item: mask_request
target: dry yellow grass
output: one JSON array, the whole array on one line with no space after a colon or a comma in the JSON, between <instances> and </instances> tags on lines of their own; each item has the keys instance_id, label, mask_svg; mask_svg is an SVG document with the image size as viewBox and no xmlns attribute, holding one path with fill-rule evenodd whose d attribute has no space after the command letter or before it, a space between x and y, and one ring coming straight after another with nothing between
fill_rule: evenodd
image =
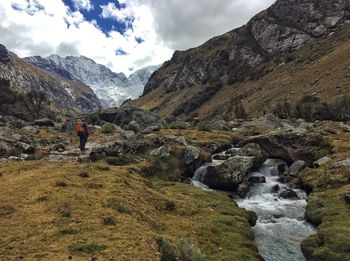
<instances>
[{"instance_id":1,"label":"dry yellow grass","mask_svg":"<svg viewBox=\"0 0 350 261\"><path fill-rule=\"evenodd\" d=\"M38 162L29 162L9 163L0 165L0 260L7 260L67 260L71 255L74 260L85 260L94 256L102 260L159 260L160 255L157 244L157 239L164 238L174 243L178 238L190 238L196 241L205 254L217 260L257 260L257 253L252 240L252 233L249 227L247 212L237 207L227 196L214 192L207 192L189 185L170 183L153 183L141 177L137 172L137 166L107 167L101 163L80 165L75 163L52 163L42 161Z\"/></svg>"}]
</instances>

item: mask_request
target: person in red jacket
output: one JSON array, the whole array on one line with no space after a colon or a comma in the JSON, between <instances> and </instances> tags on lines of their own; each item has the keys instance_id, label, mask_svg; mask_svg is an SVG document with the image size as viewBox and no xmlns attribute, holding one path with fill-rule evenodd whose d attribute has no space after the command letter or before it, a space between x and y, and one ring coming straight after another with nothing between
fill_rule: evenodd
<instances>
[{"instance_id":1,"label":"person in red jacket","mask_svg":"<svg viewBox=\"0 0 350 261\"><path fill-rule=\"evenodd\" d=\"M76 124L76 132L80 140L80 145L79 147L81 151L85 151L85 147L88 140L89 134L89 132L88 127L86 123L83 119L79 119Z\"/></svg>"}]
</instances>

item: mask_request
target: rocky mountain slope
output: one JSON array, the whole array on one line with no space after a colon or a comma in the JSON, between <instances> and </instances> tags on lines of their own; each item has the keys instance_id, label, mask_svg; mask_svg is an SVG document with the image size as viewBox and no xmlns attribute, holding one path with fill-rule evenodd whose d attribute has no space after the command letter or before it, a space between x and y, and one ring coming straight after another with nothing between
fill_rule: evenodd
<instances>
[{"instance_id":1,"label":"rocky mountain slope","mask_svg":"<svg viewBox=\"0 0 350 261\"><path fill-rule=\"evenodd\" d=\"M142 94L143 89L151 75L159 66L150 66L137 71L128 78L122 73L115 73L105 66L98 64L91 59L83 56L78 57L70 56L63 58L57 55L51 55L50 57L44 58L36 56L34 57L28 57L25 59L33 64L51 72L53 72L69 79L74 78L86 84L92 88L105 108L119 106L124 100L137 98Z\"/></svg>"},{"instance_id":2,"label":"rocky mountain slope","mask_svg":"<svg viewBox=\"0 0 350 261\"><path fill-rule=\"evenodd\" d=\"M224 110L241 100L250 111L256 114L262 111L262 107L268 111L272 106L270 98L277 100L289 98L295 99L307 93L311 94L316 91L312 83L319 77L313 72L309 72L310 76L305 79L301 72L314 65L314 70L319 70L320 64L328 64L331 70L336 55L345 55L345 47L349 45L347 25L349 21L350 3L346 0L324 1L308 0L304 1L294 0L279 0L271 7L252 18L246 25L210 40L200 47L181 52L175 52L172 59L164 64L159 70L154 73L145 87L144 96L133 104L150 109L158 109L163 116L178 115L198 114L203 117L209 113L215 114L215 110ZM336 67L346 66L346 62L342 58ZM270 83L283 73L285 78L280 77L266 88L266 82ZM300 81L304 81L302 88L294 90ZM288 81L281 86L280 82L288 77ZM323 81L319 79L316 85L321 85ZM333 90L337 87L332 85L327 87ZM263 101L253 102L263 96ZM294 91L292 97L287 96ZM258 93L257 98L253 95Z\"/></svg>"},{"instance_id":3,"label":"rocky mountain slope","mask_svg":"<svg viewBox=\"0 0 350 261\"><path fill-rule=\"evenodd\" d=\"M47 99L50 101L52 109L62 112L67 112L92 111L101 107L100 101L97 98L91 88L78 81L68 77L68 75L62 77L56 74L50 73L41 69L18 57L14 54L9 52L4 45L0 45L0 78L9 80L11 89L19 94L24 94L32 90L44 92Z\"/></svg>"}]
</instances>

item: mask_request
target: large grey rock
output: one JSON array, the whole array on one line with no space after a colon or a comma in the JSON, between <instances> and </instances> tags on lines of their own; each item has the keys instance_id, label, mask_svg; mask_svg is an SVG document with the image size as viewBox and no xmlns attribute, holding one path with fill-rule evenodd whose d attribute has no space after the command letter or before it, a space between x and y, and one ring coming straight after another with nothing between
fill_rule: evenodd
<instances>
[{"instance_id":1,"label":"large grey rock","mask_svg":"<svg viewBox=\"0 0 350 261\"><path fill-rule=\"evenodd\" d=\"M7 157L12 156L16 156L20 155L20 149L13 144L15 143L8 141L4 140L0 140L0 157L4 158Z\"/></svg>"},{"instance_id":2,"label":"large grey rock","mask_svg":"<svg viewBox=\"0 0 350 261\"><path fill-rule=\"evenodd\" d=\"M212 122L211 121L210 128L211 126L211 130L224 131L229 131L231 130L230 125L227 121L221 120L216 120Z\"/></svg>"},{"instance_id":3,"label":"large grey rock","mask_svg":"<svg viewBox=\"0 0 350 261\"><path fill-rule=\"evenodd\" d=\"M26 126L22 128L24 129L22 130L24 130L28 133L33 134L37 134L39 133L39 129L37 127L31 126Z\"/></svg>"},{"instance_id":4,"label":"large grey rock","mask_svg":"<svg viewBox=\"0 0 350 261\"><path fill-rule=\"evenodd\" d=\"M55 125L53 121L47 118L41 118L43 119L38 119L34 121L34 124L41 127L54 127Z\"/></svg>"},{"instance_id":5,"label":"large grey rock","mask_svg":"<svg viewBox=\"0 0 350 261\"><path fill-rule=\"evenodd\" d=\"M126 130L130 130L136 132L134 133L139 133L141 130L141 128L139 124L135 121L131 121L131 123L130 121L126 128Z\"/></svg>"},{"instance_id":6,"label":"large grey rock","mask_svg":"<svg viewBox=\"0 0 350 261\"><path fill-rule=\"evenodd\" d=\"M297 177L299 173L307 167L307 165L304 161L300 160L295 162L290 166L288 173L290 175L294 177Z\"/></svg>"},{"instance_id":7,"label":"large grey rock","mask_svg":"<svg viewBox=\"0 0 350 261\"><path fill-rule=\"evenodd\" d=\"M216 189L236 191L239 185L243 180L248 171L251 170L254 164L254 157L235 156L219 165L215 166L208 166L207 171L207 176L206 174L203 180L203 183L211 188Z\"/></svg>"},{"instance_id":8,"label":"large grey rock","mask_svg":"<svg viewBox=\"0 0 350 261\"><path fill-rule=\"evenodd\" d=\"M314 167L318 168L325 165L329 163L332 159L330 156L326 156L314 162L313 165Z\"/></svg>"},{"instance_id":9,"label":"large grey rock","mask_svg":"<svg viewBox=\"0 0 350 261\"><path fill-rule=\"evenodd\" d=\"M267 115L257 118L251 120L242 124L241 127L256 127L262 129L275 129L283 126L283 121L280 119L272 115Z\"/></svg>"},{"instance_id":10,"label":"large grey rock","mask_svg":"<svg viewBox=\"0 0 350 261\"><path fill-rule=\"evenodd\" d=\"M243 156L249 157L253 157L254 159L252 170L256 170L260 168L263 163L268 159L268 154L263 150L261 148L258 144L252 143L245 145L240 151L239 149L238 155Z\"/></svg>"},{"instance_id":11,"label":"large grey rock","mask_svg":"<svg viewBox=\"0 0 350 261\"><path fill-rule=\"evenodd\" d=\"M167 146L163 146L159 148L150 152L150 156L161 158L166 158L170 156L170 151L168 147Z\"/></svg>"},{"instance_id":12,"label":"large grey rock","mask_svg":"<svg viewBox=\"0 0 350 261\"><path fill-rule=\"evenodd\" d=\"M280 199L281 198L286 199L295 200L299 199L299 197L297 193L293 190L292 189L288 189L283 191L279 194Z\"/></svg>"},{"instance_id":13,"label":"large grey rock","mask_svg":"<svg viewBox=\"0 0 350 261\"><path fill-rule=\"evenodd\" d=\"M313 162L317 160L319 156L319 152L326 151L330 149L327 145L328 144L326 138L320 134L316 133L309 133L306 131L298 130L288 132L279 132L256 136L247 139L239 143L240 147L250 143L255 143L259 144L262 149L267 152L270 158L278 158L283 160L290 164L296 161L301 160L305 161L307 164L312 165Z\"/></svg>"},{"instance_id":14,"label":"large grey rock","mask_svg":"<svg viewBox=\"0 0 350 261\"><path fill-rule=\"evenodd\" d=\"M196 147L192 146L186 146L185 150L184 151L184 158L183 160L186 165L188 165L192 164L197 160L199 159L200 155L200 149Z\"/></svg>"},{"instance_id":15,"label":"large grey rock","mask_svg":"<svg viewBox=\"0 0 350 261\"><path fill-rule=\"evenodd\" d=\"M166 138L164 138L166 142L176 143L182 145L187 146L187 142L185 138L186 137L181 136L170 135L166 136L164 137Z\"/></svg>"},{"instance_id":16,"label":"large grey rock","mask_svg":"<svg viewBox=\"0 0 350 261\"><path fill-rule=\"evenodd\" d=\"M129 106L119 108L115 108L99 111L98 117L102 120L106 122L112 123L122 127L126 127L131 121L137 122L141 128L145 128L156 125L158 126L162 126L162 122L159 115L155 113L135 107Z\"/></svg>"},{"instance_id":17,"label":"large grey rock","mask_svg":"<svg viewBox=\"0 0 350 261\"><path fill-rule=\"evenodd\" d=\"M350 158L348 159L344 159L346 160L339 161L333 164L331 168L333 169L337 169L350 167Z\"/></svg>"}]
</instances>

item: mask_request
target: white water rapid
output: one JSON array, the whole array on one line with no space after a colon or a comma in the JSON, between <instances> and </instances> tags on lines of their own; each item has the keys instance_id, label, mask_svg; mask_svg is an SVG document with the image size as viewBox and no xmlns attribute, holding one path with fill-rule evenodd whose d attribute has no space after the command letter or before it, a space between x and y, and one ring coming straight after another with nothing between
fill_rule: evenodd
<instances>
[{"instance_id":1,"label":"white water rapid","mask_svg":"<svg viewBox=\"0 0 350 261\"><path fill-rule=\"evenodd\" d=\"M273 191L274 186L281 191L288 189L288 185L278 182L279 176L278 169L274 160L267 160L257 172L251 173L248 176L265 176L267 183L257 184L252 186L250 192L245 199L241 199L237 200L238 205L243 208L256 212L258 218L256 226L253 228L255 235L255 240L261 256L267 261L304 261L305 259L300 248L300 242L315 232L314 228L304 220L305 208L307 203L305 191L297 190L293 190L298 194L299 200L293 200L283 199L278 197L278 191ZM192 181L194 185L204 188L209 188L201 182L206 173L206 169L208 165L204 165L196 171ZM220 164L220 162L213 162L210 164Z\"/></svg>"}]
</instances>

